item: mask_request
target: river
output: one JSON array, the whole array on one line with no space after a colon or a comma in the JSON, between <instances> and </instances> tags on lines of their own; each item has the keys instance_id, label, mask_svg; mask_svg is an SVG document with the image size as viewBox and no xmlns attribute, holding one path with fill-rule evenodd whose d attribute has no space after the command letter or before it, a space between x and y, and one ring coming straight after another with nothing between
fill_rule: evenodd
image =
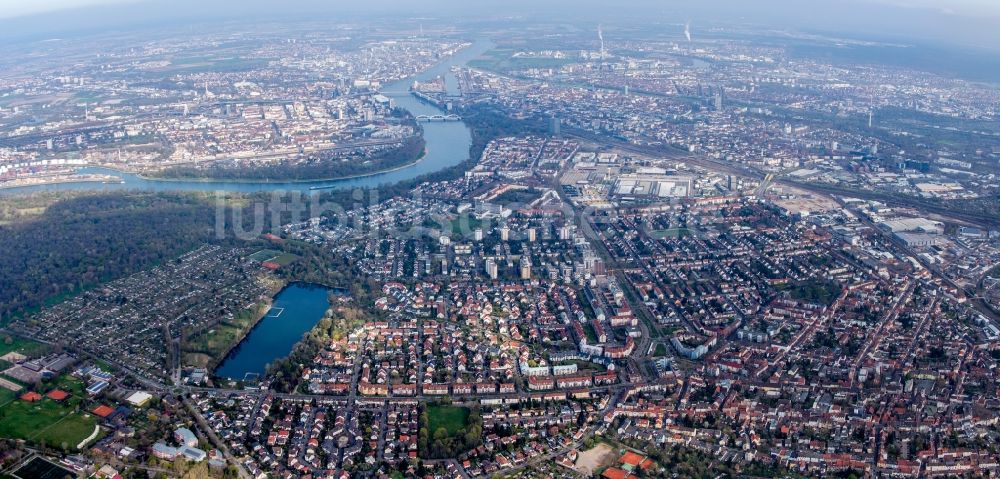
<instances>
[{"instance_id":1,"label":"river","mask_svg":"<svg viewBox=\"0 0 1000 479\"><path fill-rule=\"evenodd\" d=\"M0 190L0 194L39 191L74 190L134 190L161 191L230 191L243 192L309 190L318 188L331 189L372 187L407 180L456 165L468 159L471 142L471 134L464 122L431 122L422 124L427 154L416 163L391 171L355 178L328 181L300 182L265 181L257 182L210 181L172 181L142 178L138 175L99 167L83 167L78 172L113 175L122 178L123 182L110 184L89 182L65 183L19 187ZM434 115L444 113L441 109L420 101L409 93L409 88L413 81L427 81L442 75L446 78L446 87L449 94L458 94L457 81L450 71L453 66L463 65L492 48L494 44L486 39L480 39L469 47L415 76L385 85L382 89L383 94L393 99L395 104L415 115Z\"/></svg>"},{"instance_id":2,"label":"river","mask_svg":"<svg viewBox=\"0 0 1000 479\"><path fill-rule=\"evenodd\" d=\"M248 375L263 375L268 363L288 355L296 343L323 318L325 311L329 308L328 293L336 292L322 286L304 283L292 283L280 291L276 296L269 310L237 347L232 350L215 371L218 376L241 380Z\"/></svg>"}]
</instances>

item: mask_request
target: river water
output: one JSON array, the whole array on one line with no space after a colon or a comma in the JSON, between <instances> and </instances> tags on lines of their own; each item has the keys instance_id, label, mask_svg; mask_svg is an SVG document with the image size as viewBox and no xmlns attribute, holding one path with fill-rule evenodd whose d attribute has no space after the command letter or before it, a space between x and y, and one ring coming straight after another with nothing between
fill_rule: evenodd
<instances>
[{"instance_id":1,"label":"river water","mask_svg":"<svg viewBox=\"0 0 1000 479\"><path fill-rule=\"evenodd\" d=\"M397 170L356 178L328 181L302 182L291 182L173 181L146 179L134 174L96 167L80 168L79 173L98 173L119 176L124 182L111 184L95 183L66 183L20 187L0 190L0 194L4 193L65 190L114 190L131 189L155 191L234 191L238 192L307 190L316 189L365 188L407 180L453 166L468 159L471 142L471 134L464 122L431 122L422 124L427 153L420 161ZM441 109L420 101L409 93L409 88L413 81L426 81L444 75L448 94L458 94L457 81L449 70L454 66L460 66L489 50L494 45L488 40L482 38L469 47L416 76L385 85L382 90L383 94L392 98L397 106L407 110L413 115L435 115L444 113Z\"/></svg>"},{"instance_id":2,"label":"river water","mask_svg":"<svg viewBox=\"0 0 1000 479\"><path fill-rule=\"evenodd\" d=\"M427 153L416 163L393 171L358 178L330 181L292 182L168 181L142 178L136 175L103 168L89 167L80 169L80 173L104 173L121 177L125 182L113 184L91 183L68 183L33 186L0 190L0 194L36 191L71 190L115 190L130 189L160 191L233 191L241 192L310 190L314 189L370 187L407 180L453 166L468 159L472 136L464 122L432 122L422 124ZM312 329L322 318L329 305L327 294L332 290L319 286L293 282L276 296L270 310L235 349L228 355L215 371L218 376L236 379L263 374L268 363L288 355L304 333ZM407 110L413 115L433 115L445 113L438 108L420 101L409 93L409 87L414 80L425 81L444 75L448 94L458 95L457 81L450 71L451 67L464 64L492 48L492 43L487 40L478 40L470 47L414 77L389 84L384 87L382 93L392 98L396 105Z\"/></svg>"}]
</instances>

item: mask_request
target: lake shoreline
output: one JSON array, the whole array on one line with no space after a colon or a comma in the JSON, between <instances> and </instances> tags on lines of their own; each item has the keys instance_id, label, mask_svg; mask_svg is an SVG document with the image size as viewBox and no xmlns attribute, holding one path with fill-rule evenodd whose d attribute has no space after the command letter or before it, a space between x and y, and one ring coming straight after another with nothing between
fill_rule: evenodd
<instances>
[{"instance_id":1,"label":"lake shoreline","mask_svg":"<svg viewBox=\"0 0 1000 479\"><path fill-rule=\"evenodd\" d=\"M248 375L256 371L247 371L240 377L232 377L220 372L228 361L238 358L241 351L258 329L264 325L264 319L279 319L269 315L278 303L281 295L295 288L302 288L307 290L318 289L322 291L324 307L322 313L316 319L307 321L312 323L300 334L294 337L287 351L272 354L268 352L267 356L273 356L264 364L264 371L260 371L261 376L265 375L267 365L275 361L288 356L301 340L301 336L312 331L319 322L331 304L328 298L330 293L343 294L347 293L343 288L331 287L321 284L302 281L290 281L283 285L271 298L270 303L260 316L246 332L239 341L234 342L228 350L225 355L221 355L214 367L210 368L211 375L213 379L242 381ZM246 366L239 369L248 369ZM302 306L309 307L306 303ZM282 308L282 316L285 308Z\"/></svg>"},{"instance_id":2,"label":"lake shoreline","mask_svg":"<svg viewBox=\"0 0 1000 479\"><path fill-rule=\"evenodd\" d=\"M257 326L274 304L274 298L279 293L275 293L261 303L259 305L254 318L241 334L238 339L231 344L219 354L211 358L206 367L207 370L213 373L246 339ZM284 285L279 291L283 290L288 285Z\"/></svg>"}]
</instances>

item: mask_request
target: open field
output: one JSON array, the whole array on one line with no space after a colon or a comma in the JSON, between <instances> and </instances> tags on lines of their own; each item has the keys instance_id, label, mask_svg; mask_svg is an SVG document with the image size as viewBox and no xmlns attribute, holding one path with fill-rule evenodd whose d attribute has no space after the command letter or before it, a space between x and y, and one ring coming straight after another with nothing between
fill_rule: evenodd
<instances>
[{"instance_id":1,"label":"open field","mask_svg":"<svg viewBox=\"0 0 1000 479\"><path fill-rule=\"evenodd\" d=\"M32 439L39 443L43 441L47 444L54 447L62 448L65 442L66 450L72 450L81 442L92 434L97 421L93 415L86 413L74 413L66 416L62 419L43 430L38 432Z\"/></svg>"},{"instance_id":2,"label":"open field","mask_svg":"<svg viewBox=\"0 0 1000 479\"><path fill-rule=\"evenodd\" d=\"M4 405L18 398L18 392L13 391L5 388L0 388L0 406Z\"/></svg>"},{"instance_id":3,"label":"open field","mask_svg":"<svg viewBox=\"0 0 1000 479\"><path fill-rule=\"evenodd\" d=\"M280 253L268 261L276 263L282 266L286 266L296 261L299 257L293 254L289 253Z\"/></svg>"},{"instance_id":4,"label":"open field","mask_svg":"<svg viewBox=\"0 0 1000 479\"><path fill-rule=\"evenodd\" d=\"M27 356L31 356L35 353L45 348L44 344L32 340L14 336L0 336L0 357L11 352L16 352ZM9 337L11 341L7 342L7 337Z\"/></svg>"},{"instance_id":5,"label":"open field","mask_svg":"<svg viewBox=\"0 0 1000 479\"><path fill-rule=\"evenodd\" d=\"M0 437L23 439L36 442L44 441L50 446L61 447L64 442L70 450L92 433L98 420L89 414L77 412L76 408L81 402L81 396L79 392L83 390L84 385L76 379L65 376L55 382L49 390L59 388L72 394L64 401L58 402L46 397L36 402L27 402L16 398L15 394L6 390L0 391L0 404L4 404L0 409Z\"/></svg>"},{"instance_id":6,"label":"open field","mask_svg":"<svg viewBox=\"0 0 1000 479\"><path fill-rule=\"evenodd\" d=\"M256 252L252 254L248 257L251 261L258 262L264 262L269 260L282 253L280 251L268 249L264 249Z\"/></svg>"},{"instance_id":7,"label":"open field","mask_svg":"<svg viewBox=\"0 0 1000 479\"><path fill-rule=\"evenodd\" d=\"M173 58L169 59L169 64L155 70L157 72L166 74L171 73L228 72L235 72L251 70L267 64L268 59L256 58L224 57L217 56L189 56L191 57Z\"/></svg>"},{"instance_id":8,"label":"open field","mask_svg":"<svg viewBox=\"0 0 1000 479\"><path fill-rule=\"evenodd\" d=\"M590 449L579 453L574 469L587 477L593 476L594 472L614 458L614 451L612 447L605 443L600 443Z\"/></svg>"},{"instance_id":9,"label":"open field","mask_svg":"<svg viewBox=\"0 0 1000 479\"><path fill-rule=\"evenodd\" d=\"M251 330L265 309L264 304L260 306L242 311L231 319L225 321L207 330L192 336L183 346L184 356L186 364L199 367L207 367L211 365L212 361L219 360Z\"/></svg>"},{"instance_id":10,"label":"open field","mask_svg":"<svg viewBox=\"0 0 1000 479\"><path fill-rule=\"evenodd\" d=\"M248 257L250 260L258 263L271 262L275 263L281 266L286 266L296 261L299 257L293 254L279 251L277 250L266 249L254 253Z\"/></svg>"},{"instance_id":11,"label":"open field","mask_svg":"<svg viewBox=\"0 0 1000 479\"><path fill-rule=\"evenodd\" d=\"M196 367L207 368L213 360L213 357L207 354L201 353L184 353L183 358L183 363L186 365Z\"/></svg>"},{"instance_id":12,"label":"open field","mask_svg":"<svg viewBox=\"0 0 1000 479\"><path fill-rule=\"evenodd\" d=\"M460 238L467 236L471 237L475 229L479 228L488 229L489 225L489 222L478 219L471 214L467 213L463 213L451 221L451 233Z\"/></svg>"},{"instance_id":13,"label":"open field","mask_svg":"<svg viewBox=\"0 0 1000 479\"><path fill-rule=\"evenodd\" d=\"M449 436L457 434L457 432L467 426L470 413L469 409L464 407L448 405L430 405L427 407L428 419L428 430L432 434L440 428L444 428L447 432Z\"/></svg>"}]
</instances>

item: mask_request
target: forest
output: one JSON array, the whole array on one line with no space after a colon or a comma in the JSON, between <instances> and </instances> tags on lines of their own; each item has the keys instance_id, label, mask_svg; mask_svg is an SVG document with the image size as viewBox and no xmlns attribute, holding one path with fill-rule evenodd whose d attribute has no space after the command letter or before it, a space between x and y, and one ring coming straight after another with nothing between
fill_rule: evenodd
<instances>
[{"instance_id":1,"label":"forest","mask_svg":"<svg viewBox=\"0 0 1000 479\"><path fill-rule=\"evenodd\" d=\"M0 244L0 322L6 322L16 316L31 314L46 304L53 304L94 286L152 267L208 241L216 241L216 205L210 196L202 194L138 192L69 193L57 198L46 198L43 206L34 209L30 200L6 198L0 203L6 223L0 223L0 234L4 239ZM461 111L472 132L471 158L478 159L487 144L494 138L518 134L544 134L546 126L540 119L514 120L488 107L478 106ZM322 267L333 258L318 258L306 248L295 252L305 258L293 266L290 277L337 286L354 279L341 268ZM455 166L410 180L380 186L370 193L381 199L407 194L418 184L457 178L476 163L473 159ZM269 205L270 196L264 193L250 195L232 194L228 205L241 205L248 212L258 204ZM324 192L322 200L354 205L353 190L343 189ZM351 283L355 299L364 304L364 291L372 285ZM231 231L232 208L225 210L225 229ZM411 153L416 154L424 148L422 141L408 145ZM248 223L253 215L243 214L242 223ZM273 218L268 210L263 217L267 223ZM265 224L265 232L276 225Z\"/></svg>"},{"instance_id":2,"label":"forest","mask_svg":"<svg viewBox=\"0 0 1000 479\"><path fill-rule=\"evenodd\" d=\"M788 292L791 298L798 301L825 306L829 306L841 294L842 288L836 281L828 280L809 280L790 285Z\"/></svg>"},{"instance_id":3,"label":"forest","mask_svg":"<svg viewBox=\"0 0 1000 479\"><path fill-rule=\"evenodd\" d=\"M53 203L40 215L0 226L0 315L0 321L6 322L16 315L29 313L94 286L152 267L165 260L173 258L213 238L214 211L211 205L195 196L178 194L136 193L103 193L74 197Z\"/></svg>"}]
</instances>

